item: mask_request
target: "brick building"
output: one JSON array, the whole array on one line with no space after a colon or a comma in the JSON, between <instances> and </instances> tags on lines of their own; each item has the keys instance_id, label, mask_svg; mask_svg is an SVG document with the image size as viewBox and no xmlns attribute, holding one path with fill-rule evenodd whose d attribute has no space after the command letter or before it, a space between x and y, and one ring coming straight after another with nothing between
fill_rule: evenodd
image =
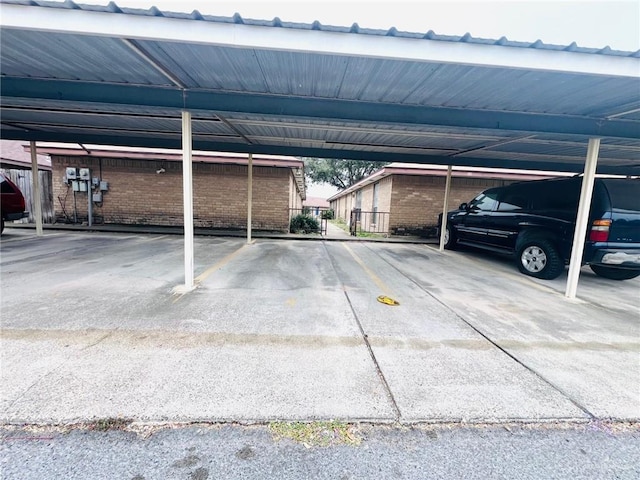
<instances>
[{"instance_id":1,"label":"brick building","mask_svg":"<svg viewBox=\"0 0 640 480\"><path fill-rule=\"evenodd\" d=\"M50 154L53 174L53 193L56 219L60 222L85 222L88 218L88 192L73 189L87 190L85 185L75 184L67 178L67 167L90 168L93 218L93 223L152 225L183 225L182 164L181 153L169 150L113 149L106 147L83 150L72 147L38 146L38 152ZM193 153L193 191L194 223L195 227L234 229L247 229L247 215L248 159L246 155L219 153ZM301 209L305 194L303 162L292 157L255 155L253 159L253 185L252 228L257 230L288 231L291 209Z\"/></svg>"},{"instance_id":2,"label":"brick building","mask_svg":"<svg viewBox=\"0 0 640 480\"><path fill-rule=\"evenodd\" d=\"M442 213L444 198L447 166L392 163L328 199L337 217L350 224L352 209L360 209L362 213L357 217L360 223L359 228L365 231L395 234L400 232L419 230L437 225L438 215ZM488 188L505 185L516 181L542 179L557 175L523 171L458 167L453 168L449 201L450 209L456 208L460 203L469 201L479 193Z\"/></svg>"}]
</instances>

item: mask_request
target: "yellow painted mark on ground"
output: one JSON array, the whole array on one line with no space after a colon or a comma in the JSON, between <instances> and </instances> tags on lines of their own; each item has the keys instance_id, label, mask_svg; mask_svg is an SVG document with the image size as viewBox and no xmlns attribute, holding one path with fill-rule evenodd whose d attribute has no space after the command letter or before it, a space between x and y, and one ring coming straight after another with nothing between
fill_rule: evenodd
<instances>
[{"instance_id":1,"label":"yellow painted mark on ground","mask_svg":"<svg viewBox=\"0 0 640 480\"><path fill-rule=\"evenodd\" d=\"M245 244L213 265L206 270L195 278L195 284L197 285L206 280L209 276L223 267L239 254L242 250L248 246L248 244Z\"/></svg>"},{"instance_id":2,"label":"yellow painted mark on ground","mask_svg":"<svg viewBox=\"0 0 640 480\"><path fill-rule=\"evenodd\" d=\"M249 245L253 244L254 242L250 244L245 244L239 248L235 251L229 254L217 262L202 273L194 279L196 287L205 280L212 274L222 268L241 252L245 248ZM182 293L172 302L174 303L178 302L186 293Z\"/></svg>"},{"instance_id":3,"label":"yellow painted mark on ground","mask_svg":"<svg viewBox=\"0 0 640 480\"><path fill-rule=\"evenodd\" d=\"M297 301L295 298L289 298L285 303L290 307L294 307L296 305Z\"/></svg>"},{"instance_id":4,"label":"yellow painted mark on ground","mask_svg":"<svg viewBox=\"0 0 640 480\"><path fill-rule=\"evenodd\" d=\"M149 237L141 240L141 243L147 243L155 241L166 238L170 235L161 235L159 236L153 237Z\"/></svg>"},{"instance_id":5,"label":"yellow painted mark on ground","mask_svg":"<svg viewBox=\"0 0 640 480\"><path fill-rule=\"evenodd\" d=\"M392 293L390 288L370 269L368 267L356 254L346 243L341 243L344 247L367 274L373 281L380 290L386 295L390 297L395 296Z\"/></svg>"}]
</instances>

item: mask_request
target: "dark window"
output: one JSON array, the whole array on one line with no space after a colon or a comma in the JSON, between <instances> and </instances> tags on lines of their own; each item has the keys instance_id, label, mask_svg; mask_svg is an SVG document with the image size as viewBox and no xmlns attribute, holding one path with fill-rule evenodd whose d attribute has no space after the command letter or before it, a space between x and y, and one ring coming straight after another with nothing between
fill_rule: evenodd
<instances>
[{"instance_id":1,"label":"dark window","mask_svg":"<svg viewBox=\"0 0 640 480\"><path fill-rule=\"evenodd\" d=\"M536 194L534 198L534 208L541 210L546 210L576 212L580 195L581 182L581 178L564 181L553 181L537 184L540 188L536 190Z\"/></svg>"},{"instance_id":2,"label":"dark window","mask_svg":"<svg viewBox=\"0 0 640 480\"><path fill-rule=\"evenodd\" d=\"M611 202L611 206L615 209L629 210L636 211L640 210L640 181L628 179L604 179L603 182L607 188Z\"/></svg>"},{"instance_id":3,"label":"dark window","mask_svg":"<svg viewBox=\"0 0 640 480\"><path fill-rule=\"evenodd\" d=\"M512 211L526 209L528 206L528 201L527 197L518 191L514 190L507 190L501 197L499 202L498 211Z\"/></svg>"},{"instance_id":4,"label":"dark window","mask_svg":"<svg viewBox=\"0 0 640 480\"><path fill-rule=\"evenodd\" d=\"M482 193L469 203L469 210L491 211L495 208L497 201L497 191L488 190L488 191Z\"/></svg>"},{"instance_id":5,"label":"dark window","mask_svg":"<svg viewBox=\"0 0 640 480\"><path fill-rule=\"evenodd\" d=\"M11 194L15 193L15 190L10 183L6 180L4 176L0 176L0 192L3 193L7 193Z\"/></svg>"}]
</instances>

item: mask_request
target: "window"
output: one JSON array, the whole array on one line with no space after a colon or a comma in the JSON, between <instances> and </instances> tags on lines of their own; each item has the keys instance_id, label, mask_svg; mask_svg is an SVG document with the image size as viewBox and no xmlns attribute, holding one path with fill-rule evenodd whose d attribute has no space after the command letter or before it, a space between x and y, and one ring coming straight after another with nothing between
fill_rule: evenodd
<instances>
[{"instance_id":1,"label":"window","mask_svg":"<svg viewBox=\"0 0 640 480\"><path fill-rule=\"evenodd\" d=\"M6 181L4 176L0 174L0 183L1 193L8 193L12 194L16 192L15 191L11 184L7 181Z\"/></svg>"},{"instance_id":2,"label":"window","mask_svg":"<svg viewBox=\"0 0 640 480\"><path fill-rule=\"evenodd\" d=\"M497 211L512 211L526 209L528 206L528 200L526 196L516 190L508 190L502 195Z\"/></svg>"},{"instance_id":3,"label":"window","mask_svg":"<svg viewBox=\"0 0 640 480\"><path fill-rule=\"evenodd\" d=\"M547 183L540 183L544 188L536 190L534 200L534 208L541 210L576 212L580 196L581 180L580 178L558 181L551 181Z\"/></svg>"},{"instance_id":4,"label":"window","mask_svg":"<svg viewBox=\"0 0 640 480\"><path fill-rule=\"evenodd\" d=\"M373 186L373 206L372 223L375 224L377 223L378 201L379 193L379 182L376 182Z\"/></svg>"},{"instance_id":5,"label":"window","mask_svg":"<svg viewBox=\"0 0 640 480\"><path fill-rule=\"evenodd\" d=\"M355 207L356 213L356 221L360 221L361 220L361 216L362 198L362 190L358 190L356 193Z\"/></svg>"},{"instance_id":6,"label":"window","mask_svg":"<svg viewBox=\"0 0 640 480\"><path fill-rule=\"evenodd\" d=\"M495 208L497 201L497 192L493 190L489 190L479 195L473 200L469 203L469 210L484 211L491 211Z\"/></svg>"}]
</instances>

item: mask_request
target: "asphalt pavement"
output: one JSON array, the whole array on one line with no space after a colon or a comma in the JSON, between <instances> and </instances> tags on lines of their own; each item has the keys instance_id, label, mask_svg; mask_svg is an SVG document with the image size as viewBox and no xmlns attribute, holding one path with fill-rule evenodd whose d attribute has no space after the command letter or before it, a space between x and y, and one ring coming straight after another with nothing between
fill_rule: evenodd
<instances>
[{"instance_id":1,"label":"asphalt pavement","mask_svg":"<svg viewBox=\"0 0 640 480\"><path fill-rule=\"evenodd\" d=\"M76 429L65 432L44 428L25 430L0 429L0 444L3 478L30 480L64 479L69 480L154 480L158 479L201 480L226 479L354 480L359 479L472 480L500 479L517 480L560 479L583 480L603 479L634 480L640 477L640 439L638 434L608 425L595 424L563 427L509 425L481 427L439 426L404 427L359 425L353 434L357 444L311 445L276 436L269 426L244 427L235 425L210 426L198 425L181 428L160 428L153 431L125 432L118 431L100 432Z\"/></svg>"}]
</instances>

